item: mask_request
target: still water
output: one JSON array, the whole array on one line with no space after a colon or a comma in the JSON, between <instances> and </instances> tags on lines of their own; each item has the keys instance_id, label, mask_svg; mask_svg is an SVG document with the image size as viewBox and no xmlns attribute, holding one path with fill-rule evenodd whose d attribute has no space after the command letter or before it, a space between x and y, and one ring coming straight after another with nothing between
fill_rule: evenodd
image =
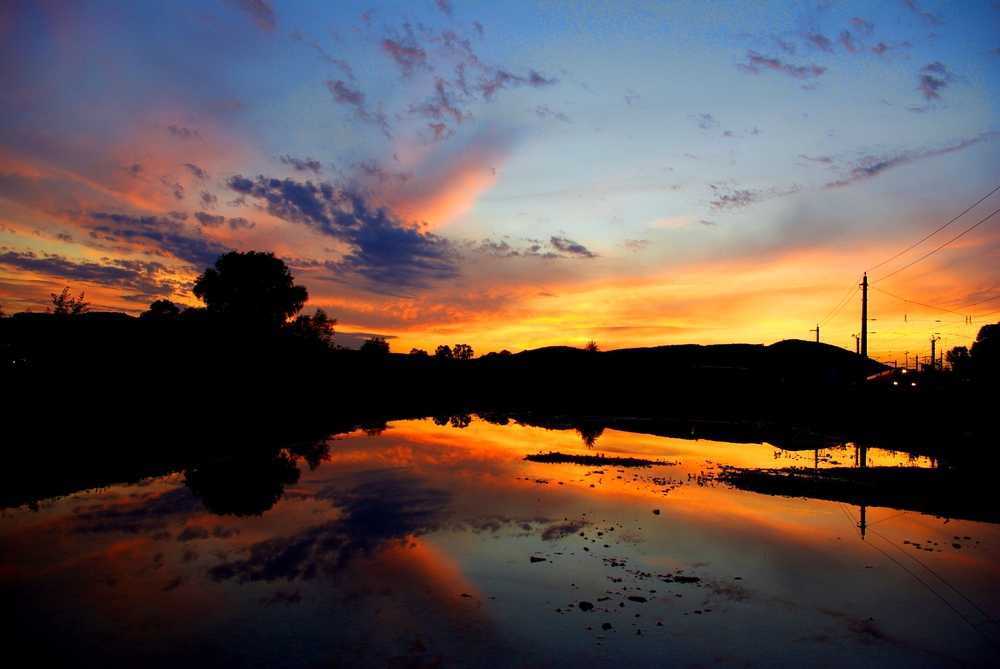
<instances>
[{"instance_id":1,"label":"still water","mask_svg":"<svg viewBox=\"0 0 1000 669\"><path fill-rule=\"evenodd\" d=\"M861 509L834 502L766 496L731 488L714 478L723 467L854 466L854 450L787 452L771 446L674 439L609 430L587 440L574 430L553 430L474 419L441 426L430 419L390 423L384 431L357 432L330 440L328 455L312 464L284 453L252 466L233 460L236 475L226 478L225 464L81 494L7 511L0 521L0 588L8 646L26 648L39 661L92 665L467 667L710 666L999 666L1000 655L1000 530L989 524L867 507L865 537L858 528ZM644 458L658 463L648 468L537 463L523 457L548 452ZM931 466L931 462L899 453L868 450L869 466ZM254 485L257 508L240 498Z\"/></svg>"}]
</instances>

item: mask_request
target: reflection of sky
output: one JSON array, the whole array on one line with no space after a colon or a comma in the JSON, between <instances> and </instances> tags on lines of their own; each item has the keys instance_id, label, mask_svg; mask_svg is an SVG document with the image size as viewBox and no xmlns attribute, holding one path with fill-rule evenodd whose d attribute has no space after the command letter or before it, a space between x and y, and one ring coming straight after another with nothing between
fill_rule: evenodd
<instances>
[{"instance_id":1,"label":"reflection of sky","mask_svg":"<svg viewBox=\"0 0 1000 669\"><path fill-rule=\"evenodd\" d=\"M855 527L858 509L827 502L762 496L729 489L704 478L720 465L774 466L775 448L670 439L607 430L589 452L576 432L474 421L465 429L438 426L429 420L392 423L380 436L351 435L331 442L330 459L286 489L284 499L260 517L215 516L174 476L40 504L37 514L18 509L0 521L2 601L17 613L11 633L29 641L53 634L66 641L42 651L84 662L147 658L155 665L178 661L279 666L430 664L436 661L457 666L599 666L607 662L702 661L800 666L821 660L843 666L939 666L960 661L989 665L994 650L979 634L899 565L915 573L995 643L1000 637L982 615L1000 616L995 530L988 525L868 508L869 537L862 543ZM537 451L639 456L671 463L638 470L538 464L522 458ZM663 582L666 574L698 575L700 583ZM596 612L578 611L581 600L597 605Z\"/></svg>"},{"instance_id":2,"label":"reflection of sky","mask_svg":"<svg viewBox=\"0 0 1000 669\"><path fill-rule=\"evenodd\" d=\"M481 5L461 2L334 3L233 0L116 6L95 2L6 2L0 13L0 234L1 294L6 311L44 307L50 292L69 284L103 307L138 310L160 296L191 303L190 280L223 250L271 249L291 264L317 306L327 307L346 331L396 336L395 351L467 340L479 352L598 340L605 349L647 344L800 339L833 308L861 274L946 222L995 187L1000 10L992 3L892 2L801 2L781 7L711 2ZM982 323L963 319L995 311L997 294L997 226L991 222L908 271L887 279L872 296L872 352L898 360L939 331L946 346L966 343ZM853 305L823 325L824 340L852 348L859 310ZM877 280L951 237L944 233L871 274ZM996 194L947 231L956 233L997 208Z\"/></svg>"}]
</instances>

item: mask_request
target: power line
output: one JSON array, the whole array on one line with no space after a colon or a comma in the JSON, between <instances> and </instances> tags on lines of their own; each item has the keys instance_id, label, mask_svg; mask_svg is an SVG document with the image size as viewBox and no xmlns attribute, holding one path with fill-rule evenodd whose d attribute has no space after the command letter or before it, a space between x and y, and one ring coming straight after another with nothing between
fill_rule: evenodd
<instances>
[{"instance_id":1,"label":"power line","mask_svg":"<svg viewBox=\"0 0 1000 669\"><path fill-rule=\"evenodd\" d=\"M889 274L882 277L870 283L879 282L892 276L908 268L944 248L974 229L991 218L998 213L1000 213L1000 209L998 209L980 221L945 243L929 252L919 258Z\"/></svg>"},{"instance_id":2,"label":"power line","mask_svg":"<svg viewBox=\"0 0 1000 669\"><path fill-rule=\"evenodd\" d=\"M860 277L852 282L852 287L842 299L826 317L819 322L820 326L825 324L849 303L849 298L851 297L852 293L856 291L858 287L858 282L862 278Z\"/></svg>"},{"instance_id":3,"label":"power line","mask_svg":"<svg viewBox=\"0 0 1000 669\"><path fill-rule=\"evenodd\" d=\"M947 223L942 226L919 241L899 253L867 270L869 272L895 259L911 250L939 232L944 229L964 215L998 190L1000 190L1000 185L985 196Z\"/></svg>"},{"instance_id":4,"label":"power line","mask_svg":"<svg viewBox=\"0 0 1000 669\"><path fill-rule=\"evenodd\" d=\"M872 289L883 293L906 302L915 304L929 308L940 310L936 313L953 313L957 315L967 315L960 312L954 311L947 309L926 304L905 298L899 296L884 290L878 288L872 287Z\"/></svg>"}]
</instances>

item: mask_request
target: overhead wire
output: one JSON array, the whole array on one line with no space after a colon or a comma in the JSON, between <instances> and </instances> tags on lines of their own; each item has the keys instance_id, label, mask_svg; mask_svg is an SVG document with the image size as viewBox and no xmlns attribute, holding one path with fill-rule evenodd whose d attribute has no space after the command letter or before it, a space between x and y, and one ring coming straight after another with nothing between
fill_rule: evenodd
<instances>
[{"instance_id":1,"label":"overhead wire","mask_svg":"<svg viewBox=\"0 0 1000 669\"><path fill-rule=\"evenodd\" d=\"M961 233L943 244L906 265L870 283L869 285L882 281L903 271L949 245L966 234L970 232L1000 212L1000 207L998 209Z\"/></svg>"},{"instance_id":2,"label":"overhead wire","mask_svg":"<svg viewBox=\"0 0 1000 669\"><path fill-rule=\"evenodd\" d=\"M1000 186L996 186L992 191L958 215L943 225L914 244L886 260L865 271L868 272L890 262L911 250L950 225L986 199L994 193L1000 190Z\"/></svg>"},{"instance_id":3,"label":"overhead wire","mask_svg":"<svg viewBox=\"0 0 1000 669\"><path fill-rule=\"evenodd\" d=\"M880 553L910 575L950 608L981 636L992 646L1000 651L1000 647L984 633L964 615L941 595L918 576L908 569L898 561L881 549L870 542L864 543ZM838 502L852 524L855 530L860 536L860 532L857 527L857 522L842 503Z\"/></svg>"},{"instance_id":4,"label":"overhead wire","mask_svg":"<svg viewBox=\"0 0 1000 669\"><path fill-rule=\"evenodd\" d=\"M850 303L849 299L858 288L858 281L863 277L860 277L854 281L852 287L833 310L823 319L817 325L824 325L843 310L846 305Z\"/></svg>"}]
</instances>

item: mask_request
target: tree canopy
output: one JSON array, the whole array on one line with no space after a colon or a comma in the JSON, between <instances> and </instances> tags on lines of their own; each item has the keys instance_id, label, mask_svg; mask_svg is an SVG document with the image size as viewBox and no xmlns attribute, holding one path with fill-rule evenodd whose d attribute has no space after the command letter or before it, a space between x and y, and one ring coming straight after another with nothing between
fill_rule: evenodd
<instances>
[{"instance_id":1,"label":"tree canopy","mask_svg":"<svg viewBox=\"0 0 1000 669\"><path fill-rule=\"evenodd\" d=\"M255 251L239 252L234 251L220 256L213 267L208 267L196 280L193 290L194 294L205 303L209 313L223 321L244 330L277 330L291 317L301 310L309 295L306 287L295 285L293 276L284 262L272 253Z\"/></svg>"}]
</instances>

